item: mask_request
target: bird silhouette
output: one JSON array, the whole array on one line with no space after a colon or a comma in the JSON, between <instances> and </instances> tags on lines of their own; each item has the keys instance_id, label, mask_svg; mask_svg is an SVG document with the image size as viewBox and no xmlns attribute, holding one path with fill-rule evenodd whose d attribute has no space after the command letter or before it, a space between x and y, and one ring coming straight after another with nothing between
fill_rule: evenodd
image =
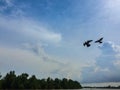
<instances>
[{"instance_id":1,"label":"bird silhouette","mask_svg":"<svg viewBox=\"0 0 120 90\"><path fill-rule=\"evenodd\" d=\"M91 46L90 42L94 41L92 40L88 40L84 42L83 45L89 47Z\"/></svg>"},{"instance_id":2,"label":"bird silhouette","mask_svg":"<svg viewBox=\"0 0 120 90\"><path fill-rule=\"evenodd\" d=\"M95 41L95 43L102 43L103 37L101 38L100 39Z\"/></svg>"}]
</instances>

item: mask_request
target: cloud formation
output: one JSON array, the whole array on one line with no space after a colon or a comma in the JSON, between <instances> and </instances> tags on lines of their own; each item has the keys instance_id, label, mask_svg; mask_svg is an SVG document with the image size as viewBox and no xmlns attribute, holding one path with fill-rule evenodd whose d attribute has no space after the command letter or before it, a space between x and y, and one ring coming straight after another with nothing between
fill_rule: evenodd
<instances>
[{"instance_id":1,"label":"cloud formation","mask_svg":"<svg viewBox=\"0 0 120 90\"><path fill-rule=\"evenodd\" d=\"M54 32L54 30L50 28L48 28L45 24L40 21L37 21L32 18L24 16L24 12L25 13L22 9L22 6L26 7L23 5L19 5L17 6L14 1L15 0L0 0L0 1L2 4L0 6L0 13L1 11L0 18L0 60L0 71L3 73L9 72L11 70L15 70L17 73L22 72L27 72L32 74L36 74L38 76L43 76L47 77L50 76L48 75L53 76L51 72L59 71L63 69L63 68L66 64L61 62L53 56L53 57L45 52L43 47L40 45L43 43L55 45L60 43L62 39L62 35L60 33ZM24 45L22 45L26 43L28 44ZM28 43L33 43L32 45Z\"/></svg>"},{"instance_id":2,"label":"cloud formation","mask_svg":"<svg viewBox=\"0 0 120 90\"><path fill-rule=\"evenodd\" d=\"M37 74L37 76L43 76L41 74L41 73L45 75L45 77L48 72L48 75L51 75L51 72L58 70L63 67L60 66L63 65L65 65L56 60L56 62L53 62L52 59L54 60L55 59L51 57L46 55L46 52L43 58L43 55L39 55L33 54L34 53L27 51L29 50L25 50L16 48L2 47L0 47L0 55L1 71L6 72L10 71L11 70L15 70L17 73L22 72L26 72L32 74ZM44 58L47 58L47 61L44 60ZM40 50L39 51L40 53ZM39 72L39 75L38 74Z\"/></svg>"},{"instance_id":3,"label":"cloud formation","mask_svg":"<svg viewBox=\"0 0 120 90\"><path fill-rule=\"evenodd\" d=\"M17 4L15 0L0 0L0 4L1 2L0 6L0 10L1 14L8 15L9 13L9 16L13 16L16 17L26 15L25 11L24 13L24 8L28 8L30 6L23 4L25 3L21 4Z\"/></svg>"},{"instance_id":4,"label":"cloud formation","mask_svg":"<svg viewBox=\"0 0 120 90\"><path fill-rule=\"evenodd\" d=\"M45 52L44 48L40 46L35 46L30 44L25 46L23 47L25 48L20 49L22 48L14 48L2 46L0 46L0 70L2 74L3 74L10 71L11 70L15 70L17 74L24 72L31 74L29 75L35 74L37 77L42 78L52 77L53 78L64 78L64 77L68 78L72 78L76 80L79 78L80 78L80 69L75 67L72 63L68 62L65 62L61 61L61 59L56 58L52 56L51 56Z\"/></svg>"},{"instance_id":5,"label":"cloud formation","mask_svg":"<svg viewBox=\"0 0 120 90\"><path fill-rule=\"evenodd\" d=\"M101 47L97 47L101 50L101 54L100 56L96 58L96 62L95 62L94 66L90 66L83 69L82 78L83 78L83 82L91 83L96 82L116 82L120 81L120 71L119 73L120 67L119 68L120 62L120 46L118 45L113 44L115 43L109 42L105 42Z\"/></svg>"},{"instance_id":6,"label":"cloud formation","mask_svg":"<svg viewBox=\"0 0 120 90\"><path fill-rule=\"evenodd\" d=\"M4 34L5 38L8 38L9 37L9 39L16 38L21 39L19 38L25 39L22 41L27 40L29 40L32 39L30 40L41 41L39 40L43 41L55 43L57 43L61 41L62 37L60 33L56 33L50 30L45 27L42 26L37 22L24 17L25 18L14 18L1 15L0 20L0 27L3 32L2 34ZM13 37L10 37L13 33L14 36L15 37L11 36ZM7 33L5 32L9 32L9 34Z\"/></svg>"},{"instance_id":7,"label":"cloud formation","mask_svg":"<svg viewBox=\"0 0 120 90\"><path fill-rule=\"evenodd\" d=\"M10 7L14 6L13 5L12 1L14 0L0 0L1 5L0 6L0 11L2 12L9 8Z\"/></svg>"},{"instance_id":8,"label":"cloud formation","mask_svg":"<svg viewBox=\"0 0 120 90\"><path fill-rule=\"evenodd\" d=\"M13 0L0 0L1 3L0 8L0 13L1 11L0 18L0 28L2 33L0 35L1 37L0 38L3 39L8 38L8 40L13 42L17 41L19 42L32 41L32 40L36 42L36 41L38 42L43 41L49 43L59 43L62 39L62 35L60 33L54 32L55 31L51 28L48 28L45 24L40 21L35 20L29 17L29 18L23 14L25 14L25 12L23 8L29 7L25 4L25 6L23 3L19 5L20 4L18 4ZM4 33L4 37L3 35ZM7 43L7 40L6 41Z\"/></svg>"}]
</instances>

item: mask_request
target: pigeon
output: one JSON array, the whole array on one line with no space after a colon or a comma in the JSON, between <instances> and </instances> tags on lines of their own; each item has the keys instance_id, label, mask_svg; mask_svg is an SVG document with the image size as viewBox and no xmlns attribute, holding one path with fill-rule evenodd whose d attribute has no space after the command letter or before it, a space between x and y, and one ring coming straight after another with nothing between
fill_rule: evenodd
<instances>
[{"instance_id":1,"label":"pigeon","mask_svg":"<svg viewBox=\"0 0 120 90\"><path fill-rule=\"evenodd\" d=\"M94 41L92 40L88 40L84 42L83 45L89 47L91 46L90 42Z\"/></svg>"},{"instance_id":2,"label":"pigeon","mask_svg":"<svg viewBox=\"0 0 120 90\"><path fill-rule=\"evenodd\" d=\"M100 39L95 41L95 43L100 43L101 45L103 38L104 37L100 38Z\"/></svg>"}]
</instances>

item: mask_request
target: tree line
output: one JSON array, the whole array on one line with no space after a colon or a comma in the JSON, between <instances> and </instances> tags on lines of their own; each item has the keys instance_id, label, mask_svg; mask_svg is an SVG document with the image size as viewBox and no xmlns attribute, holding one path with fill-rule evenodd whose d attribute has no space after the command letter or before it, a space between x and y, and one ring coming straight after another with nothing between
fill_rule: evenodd
<instances>
[{"instance_id":1,"label":"tree line","mask_svg":"<svg viewBox=\"0 0 120 90\"><path fill-rule=\"evenodd\" d=\"M0 89L78 89L82 88L82 87L79 82L71 80L72 79L65 79L67 78L59 79L57 78L53 79L49 77L46 79L39 79L35 77L37 76L33 75L30 77L29 76L27 73L22 73L22 74L17 76L15 73L15 71L9 71L11 72L7 73L3 78L1 74L0 76Z\"/></svg>"}]
</instances>

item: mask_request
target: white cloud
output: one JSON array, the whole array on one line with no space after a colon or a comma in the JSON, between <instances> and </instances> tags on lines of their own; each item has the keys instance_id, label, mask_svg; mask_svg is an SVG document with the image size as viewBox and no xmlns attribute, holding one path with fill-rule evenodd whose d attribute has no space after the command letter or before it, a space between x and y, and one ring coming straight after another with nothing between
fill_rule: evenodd
<instances>
[{"instance_id":1,"label":"white cloud","mask_svg":"<svg viewBox=\"0 0 120 90\"><path fill-rule=\"evenodd\" d=\"M0 11L2 12L10 7L14 6L13 5L13 0L0 0L1 4L2 3L0 7ZM2 4L3 4L3 5L2 6Z\"/></svg>"},{"instance_id":2,"label":"white cloud","mask_svg":"<svg viewBox=\"0 0 120 90\"><path fill-rule=\"evenodd\" d=\"M101 55L96 58L96 62L95 62L94 66L90 66L83 69L82 78L83 76L83 82L116 82L120 81L119 77L120 75L120 71L119 73L120 68L119 66L120 64L119 59L120 61L120 57L117 56L120 55L120 52L119 45L115 45L115 44L110 42L106 42L100 47L99 48L101 51Z\"/></svg>"},{"instance_id":3,"label":"white cloud","mask_svg":"<svg viewBox=\"0 0 120 90\"><path fill-rule=\"evenodd\" d=\"M59 43L61 41L62 37L60 33L53 32L55 31L42 25L44 24L39 21L36 21L30 18L24 16L24 11L22 10L22 6L18 6L12 1L14 0L1 0L3 1L0 1L4 3L2 7L0 7L0 13L1 11L0 18L0 40L1 38L0 46L0 70L3 74L4 71L5 73L10 71L11 70L15 70L17 73L26 72L33 74L37 75L35 76L40 76L40 77L52 75L51 71L52 72L58 70L58 71L64 67L61 67L65 64L61 62L53 57L52 57L45 52L43 47L39 44L37 46L37 43L40 43L44 42L47 44L51 43L55 45ZM10 13L5 14L4 11L5 13L7 9L10 9ZM21 49L21 45L27 42L27 44L22 46L24 47L22 48ZM32 45L28 43L33 43L33 45ZM10 46L12 43L12 49ZM17 47L14 46L17 44ZM2 43L3 46L1 46ZM20 15L18 15L19 13ZM19 18L17 17L19 16Z\"/></svg>"},{"instance_id":4,"label":"white cloud","mask_svg":"<svg viewBox=\"0 0 120 90\"><path fill-rule=\"evenodd\" d=\"M12 16L16 17L26 15L24 11L24 8L29 8L29 5L25 5L24 3L20 4L20 5L15 2L15 0L0 0L1 5L0 6L0 10L1 14Z\"/></svg>"},{"instance_id":5,"label":"white cloud","mask_svg":"<svg viewBox=\"0 0 120 90\"><path fill-rule=\"evenodd\" d=\"M78 79L80 76L80 69L69 62L69 63L64 61L63 59L52 56L46 53L43 46L40 44L44 42L46 44L51 44L57 45L61 42L62 38L62 37L61 33L53 32L55 31L51 28L48 28L45 24L40 21L37 21L31 18L24 16L25 12L22 10L22 6L18 6L11 0L5 0L5 6L2 6L4 7L0 9L1 14L0 15L0 41L1 39L0 45L0 71L5 73L10 71L11 70L15 70L17 74L18 73L25 72L27 73L34 74L39 77L49 77L47 76L62 78L64 77ZM19 47L22 43L23 47ZM9 12L5 12L7 11L8 8L9 10ZM10 43L11 45L12 43L12 49L11 47ZM17 47L15 46L17 43ZM2 43L3 46L1 46Z\"/></svg>"},{"instance_id":6,"label":"white cloud","mask_svg":"<svg viewBox=\"0 0 120 90\"><path fill-rule=\"evenodd\" d=\"M66 61L61 58L57 58L53 56L48 55L45 51L44 48L44 46L40 44L35 45L33 44L29 44L27 43L23 45L23 49L29 50L30 51L34 53L36 53L34 54L42 58L45 62L50 63L48 62L52 63L50 62L55 63L56 63L60 65L60 68L55 70L51 70L51 74L55 77L59 77L62 78L60 77L64 78L63 77L75 79L75 80L80 79L81 73L81 67L77 66L75 66L77 65L69 61Z\"/></svg>"},{"instance_id":7,"label":"white cloud","mask_svg":"<svg viewBox=\"0 0 120 90\"><path fill-rule=\"evenodd\" d=\"M43 55L39 54L41 55L32 54L34 53L27 51L29 50L25 50L17 48L1 47L0 48L0 60L1 66L0 70L4 72L7 72L11 70L15 70L17 73L22 72L34 73L35 74L37 73L37 76L41 76L41 72L45 74L43 75L46 75L46 73L50 73L48 74L51 75L51 72L61 69L63 67L60 65L64 65L64 64L56 60L55 60L56 62L51 61L55 59L54 58L50 58L52 57L46 55L45 57L45 54L43 58ZM47 61L43 59L46 57L47 59ZM40 75L38 75L39 72Z\"/></svg>"},{"instance_id":8,"label":"white cloud","mask_svg":"<svg viewBox=\"0 0 120 90\"><path fill-rule=\"evenodd\" d=\"M20 38L24 37L25 41L27 38L27 40L32 39L36 41L42 41L40 40L53 43L59 43L61 41L62 37L60 33L56 33L51 30L50 30L45 27L41 26L42 25L38 22L33 20L31 20L28 18L23 17L25 18L13 18L1 15L0 20L0 27L2 30L6 30L8 32L13 32L11 33L15 35L14 38L17 38L17 35L21 37L18 38L22 37ZM5 32L4 34L6 34Z\"/></svg>"},{"instance_id":9,"label":"white cloud","mask_svg":"<svg viewBox=\"0 0 120 90\"><path fill-rule=\"evenodd\" d=\"M115 1L111 0L105 0L107 1L103 1L105 2L105 6L103 6L107 8L105 9L109 9L115 12L119 10L120 6L120 0L113 0Z\"/></svg>"},{"instance_id":10,"label":"white cloud","mask_svg":"<svg viewBox=\"0 0 120 90\"><path fill-rule=\"evenodd\" d=\"M1 0L0 2L4 4L1 4L0 9L1 14L0 15L0 27L1 31L4 36L4 38L9 38L9 41L11 41L16 38L17 42L18 40L22 41L26 41L31 40L32 42L32 40L40 42L38 41L44 41L48 43L59 43L61 41L62 37L63 36L59 33L53 31L55 30L48 28L47 27L47 26L40 21L33 20L32 18L28 18L28 17L23 14L25 14L24 9L24 8L28 8L27 3L25 6L22 2L20 5L18 4L13 0ZM8 10L9 10L9 12L5 12ZM2 31L4 31L4 33L3 33ZM11 36L13 37L10 37ZM14 41L15 43L15 40Z\"/></svg>"},{"instance_id":11,"label":"white cloud","mask_svg":"<svg viewBox=\"0 0 120 90\"><path fill-rule=\"evenodd\" d=\"M14 48L2 46L0 46L0 70L2 74L5 73L9 72L11 70L16 70L14 71L18 74L25 72L31 75L31 74L35 74L37 77L42 78L46 78L50 76L50 77L55 78L71 78L77 80L79 78L80 78L81 73L80 72L80 68L76 67L72 64L69 62L64 62L60 59L57 58L53 56L51 56L45 52L43 47L41 46L36 46L29 44L25 46L23 47L25 48Z\"/></svg>"}]
</instances>

